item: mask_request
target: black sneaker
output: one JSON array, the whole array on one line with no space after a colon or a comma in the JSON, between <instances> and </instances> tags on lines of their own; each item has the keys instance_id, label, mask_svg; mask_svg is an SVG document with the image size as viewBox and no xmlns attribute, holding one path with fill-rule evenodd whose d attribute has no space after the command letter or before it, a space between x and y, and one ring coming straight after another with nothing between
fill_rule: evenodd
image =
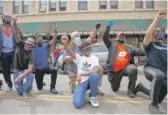
<instances>
[{"instance_id":1,"label":"black sneaker","mask_svg":"<svg viewBox=\"0 0 168 115\"><path fill-rule=\"evenodd\" d=\"M129 90L127 92L128 97L133 98L135 98L135 93L133 91Z\"/></svg>"},{"instance_id":2,"label":"black sneaker","mask_svg":"<svg viewBox=\"0 0 168 115\"><path fill-rule=\"evenodd\" d=\"M139 83L135 89L135 96L138 92L142 92L147 95L150 96L150 90L145 87L142 83Z\"/></svg>"},{"instance_id":3,"label":"black sneaker","mask_svg":"<svg viewBox=\"0 0 168 115\"><path fill-rule=\"evenodd\" d=\"M149 109L150 114L168 114L166 112L161 109L158 105L154 106L150 104Z\"/></svg>"},{"instance_id":4,"label":"black sneaker","mask_svg":"<svg viewBox=\"0 0 168 115\"><path fill-rule=\"evenodd\" d=\"M3 83L1 79L0 82L0 91L2 89Z\"/></svg>"}]
</instances>

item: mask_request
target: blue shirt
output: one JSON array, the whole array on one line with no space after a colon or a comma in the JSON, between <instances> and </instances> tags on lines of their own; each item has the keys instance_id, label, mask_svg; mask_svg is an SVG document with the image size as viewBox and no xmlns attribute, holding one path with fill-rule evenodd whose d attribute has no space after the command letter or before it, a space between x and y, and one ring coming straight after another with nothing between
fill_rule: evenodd
<instances>
[{"instance_id":1,"label":"blue shirt","mask_svg":"<svg viewBox=\"0 0 168 115\"><path fill-rule=\"evenodd\" d=\"M151 42L148 46L145 47L145 49L147 57L147 62L145 66L149 66L159 69L167 75L167 44L155 42Z\"/></svg>"},{"instance_id":2,"label":"blue shirt","mask_svg":"<svg viewBox=\"0 0 168 115\"><path fill-rule=\"evenodd\" d=\"M2 40L3 38L2 47L2 52L7 53L14 51L14 45L13 41L14 37L13 39L13 35L12 31L9 37L7 36L2 32L2 37L3 35Z\"/></svg>"},{"instance_id":3,"label":"blue shirt","mask_svg":"<svg viewBox=\"0 0 168 115\"><path fill-rule=\"evenodd\" d=\"M41 47L36 47L32 49L34 53L35 57L34 63L35 69L41 69L48 68L48 60L47 56L48 52L48 47L49 49L50 45L51 44L47 43L45 44Z\"/></svg>"}]
</instances>

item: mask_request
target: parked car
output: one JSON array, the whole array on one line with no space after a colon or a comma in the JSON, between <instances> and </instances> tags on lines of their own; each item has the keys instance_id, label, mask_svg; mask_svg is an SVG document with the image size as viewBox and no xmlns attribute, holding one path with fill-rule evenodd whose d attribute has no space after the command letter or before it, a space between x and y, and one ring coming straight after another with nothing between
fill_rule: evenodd
<instances>
[{"instance_id":1,"label":"parked car","mask_svg":"<svg viewBox=\"0 0 168 115\"><path fill-rule=\"evenodd\" d=\"M92 50L92 54L98 57L100 66L102 66L103 67L105 72L106 72L106 65L105 67L106 63L108 54L108 50L104 44L105 43L97 43L92 45L91 44ZM67 64L68 66L68 61L66 64L63 60L63 55L61 55L58 60L58 65L57 66L66 73L67 73L68 68Z\"/></svg>"}]
</instances>

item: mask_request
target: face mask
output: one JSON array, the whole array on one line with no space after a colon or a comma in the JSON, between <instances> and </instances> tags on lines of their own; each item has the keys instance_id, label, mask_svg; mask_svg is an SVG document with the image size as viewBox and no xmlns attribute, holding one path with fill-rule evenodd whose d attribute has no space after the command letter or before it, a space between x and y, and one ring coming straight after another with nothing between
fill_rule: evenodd
<instances>
[{"instance_id":1,"label":"face mask","mask_svg":"<svg viewBox=\"0 0 168 115\"><path fill-rule=\"evenodd\" d=\"M120 43L125 43L125 40L121 39L120 39L116 41Z\"/></svg>"},{"instance_id":2,"label":"face mask","mask_svg":"<svg viewBox=\"0 0 168 115\"><path fill-rule=\"evenodd\" d=\"M34 46L31 44L25 43L24 48L26 51L30 51Z\"/></svg>"},{"instance_id":3,"label":"face mask","mask_svg":"<svg viewBox=\"0 0 168 115\"><path fill-rule=\"evenodd\" d=\"M81 38L79 37L75 37L74 39L74 43L79 46L81 43Z\"/></svg>"},{"instance_id":4,"label":"face mask","mask_svg":"<svg viewBox=\"0 0 168 115\"><path fill-rule=\"evenodd\" d=\"M89 46L83 49L83 54L88 57L91 55L91 47Z\"/></svg>"},{"instance_id":5,"label":"face mask","mask_svg":"<svg viewBox=\"0 0 168 115\"><path fill-rule=\"evenodd\" d=\"M11 17L9 16L4 16L3 18L3 22L6 24L10 24L11 22Z\"/></svg>"},{"instance_id":6,"label":"face mask","mask_svg":"<svg viewBox=\"0 0 168 115\"><path fill-rule=\"evenodd\" d=\"M164 33L166 32L161 31L159 32L155 35L155 38L160 40L164 39L166 34Z\"/></svg>"}]
</instances>

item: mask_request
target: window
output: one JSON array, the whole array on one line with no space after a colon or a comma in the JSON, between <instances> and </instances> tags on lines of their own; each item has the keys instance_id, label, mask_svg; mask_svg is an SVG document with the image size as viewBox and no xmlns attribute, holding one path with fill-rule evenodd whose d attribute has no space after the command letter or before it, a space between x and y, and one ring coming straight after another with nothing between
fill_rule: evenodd
<instances>
[{"instance_id":1,"label":"window","mask_svg":"<svg viewBox=\"0 0 168 115\"><path fill-rule=\"evenodd\" d=\"M101 1L103 0L99 1L99 8L102 9L107 9L107 1Z\"/></svg>"},{"instance_id":2,"label":"window","mask_svg":"<svg viewBox=\"0 0 168 115\"><path fill-rule=\"evenodd\" d=\"M78 10L87 10L87 1L85 0L79 0L78 3Z\"/></svg>"},{"instance_id":3,"label":"window","mask_svg":"<svg viewBox=\"0 0 168 115\"><path fill-rule=\"evenodd\" d=\"M153 0L143 0L145 1L141 0L135 0L135 8L140 9L144 8L151 9L149 8L154 8L154 4Z\"/></svg>"},{"instance_id":4,"label":"window","mask_svg":"<svg viewBox=\"0 0 168 115\"><path fill-rule=\"evenodd\" d=\"M152 0L147 0L146 3L146 8L154 8L154 5Z\"/></svg>"},{"instance_id":5,"label":"window","mask_svg":"<svg viewBox=\"0 0 168 115\"><path fill-rule=\"evenodd\" d=\"M40 2L40 12L46 12L46 8L47 2L48 1L42 0Z\"/></svg>"},{"instance_id":6,"label":"window","mask_svg":"<svg viewBox=\"0 0 168 115\"><path fill-rule=\"evenodd\" d=\"M56 11L56 0L51 0L50 3L50 11Z\"/></svg>"},{"instance_id":7,"label":"window","mask_svg":"<svg viewBox=\"0 0 168 115\"><path fill-rule=\"evenodd\" d=\"M27 0L23 1L23 13L29 13L29 1L25 1Z\"/></svg>"},{"instance_id":8,"label":"window","mask_svg":"<svg viewBox=\"0 0 168 115\"><path fill-rule=\"evenodd\" d=\"M135 8L143 8L143 1L141 0L136 0L135 3Z\"/></svg>"},{"instance_id":9,"label":"window","mask_svg":"<svg viewBox=\"0 0 168 115\"><path fill-rule=\"evenodd\" d=\"M3 14L3 1L0 1L0 15Z\"/></svg>"},{"instance_id":10,"label":"window","mask_svg":"<svg viewBox=\"0 0 168 115\"><path fill-rule=\"evenodd\" d=\"M117 9L118 7L118 1L116 0L110 0L110 8L113 9Z\"/></svg>"},{"instance_id":11,"label":"window","mask_svg":"<svg viewBox=\"0 0 168 115\"><path fill-rule=\"evenodd\" d=\"M67 1L65 0L60 0L59 5L59 10L61 11L65 11L67 6Z\"/></svg>"},{"instance_id":12,"label":"window","mask_svg":"<svg viewBox=\"0 0 168 115\"><path fill-rule=\"evenodd\" d=\"M18 1L13 1L13 7L14 5L13 9L14 7L13 13L15 14L19 14L19 6L20 2Z\"/></svg>"}]
</instances>

